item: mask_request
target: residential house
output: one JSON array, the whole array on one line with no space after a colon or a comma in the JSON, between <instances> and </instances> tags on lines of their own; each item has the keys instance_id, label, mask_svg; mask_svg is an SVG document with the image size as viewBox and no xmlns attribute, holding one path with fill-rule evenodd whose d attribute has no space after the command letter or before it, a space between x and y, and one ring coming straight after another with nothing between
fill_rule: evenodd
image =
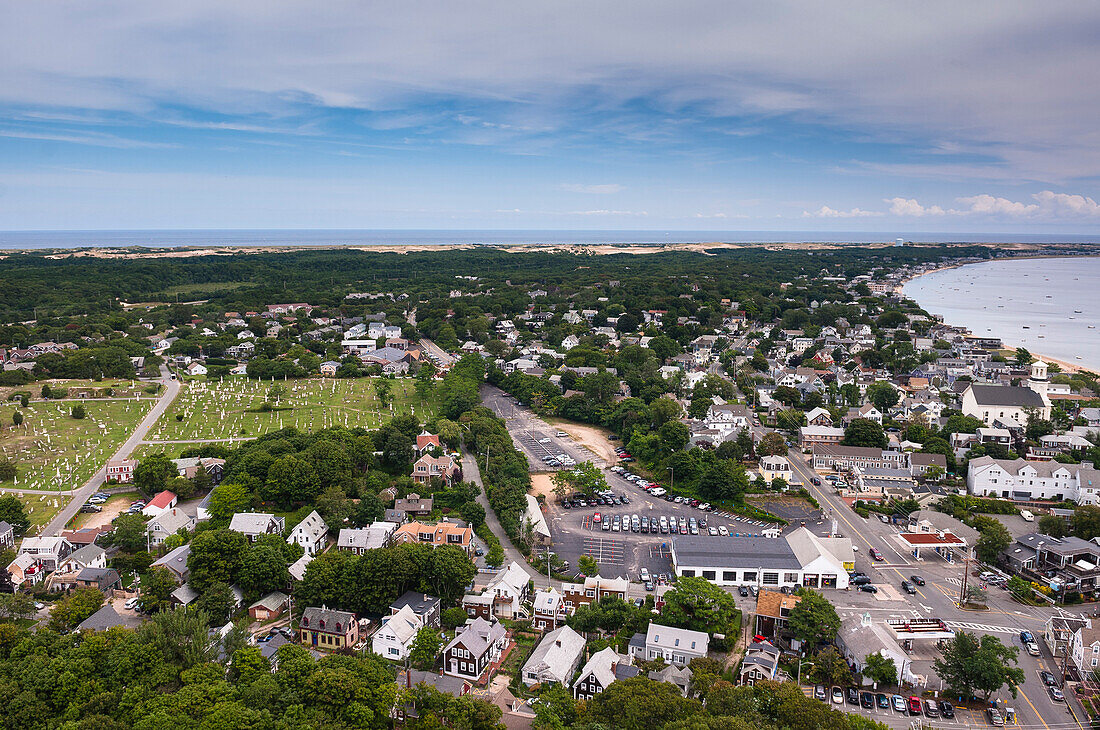
<instances>
[{"instance_id":1,"label":"residential house","mask_svg":"<svg viewBox=\"0 0 1100 730\"><path fill-rule=\"evenodd\" d=\"M445 519L440 522L432 525L415 522L410 522L399 527L393 532L393 540L395 544L412 543L428 544L433 547L449 545L461 548L468 554L472 553L473 528Z\"/></svg>"},{"instance_id":2,"label":"residential house","mask_svg":"<svg viewBox=\"0 0 1100 730\"><path fill-rule=\"evenodd\" d=\"M216 485L220 483L224 472L225 460L214 457L190 457L171 460L177 469L178 476L194 480L200 468L205 469L210 478L212 484Z\"/></svg>"},{"instance_id":3,"label":"residential house","mask_svg":"<svg viewBox=\"0 0 1100 730\"><path fill-rule=\"evenodd\" d=\"M584 583L563 583L561 588L564 607L569 614L574 613L579 607L598 602L606 597L613 597L625 601L629 585L629 580L625 578L605 578L598 576L586 577Z\"/></svg>"},{"instance_id":4,"label":"residential house","mask_svg":"<svg viewBox=\"0 0 1100 730\"><path fill-rule=\"evenodd\" d=\"M1069 590L1078 590L1083 593L1096 590L1100 583L1100 545L1074 536L1056 538L1040 533L1028 533L1017 538L1004 554L1009 566L1018 572L1049 585L1054 584Z\"/></svg>"},{"instance_id":5,"label":"residential house","mask_svg":"<svg viewBox=\"0 0 1100 730\"><path fill-rule=\"evenodd\" d=\"M15 545L15 540L14 527L5 521L0 520L0 551L10 549L14 549Z\"/></svg>"},{"instance_id":6,"label":"residential house","mask_svg":"<svg viewBox=\"0 0 1100 730\"><path fill-rule=\"evenodd\" d=\"M881 425L883 420L883 414L872 404L864 404L863 406L849 409L843 419L844 424L850 424L853 420L862 419L872 421Z\"/></svg>"},{"instance_id":7,"label":"residential house","mask_svg":"<svg viewBox=\"0 0 1100 730\"><path fill-rule=\"evenodd\" d=\"M757 681L768 680L776 680L779 671L779 660L781 652L777 647L766 641L752 643L747 649L738 673L740 685L754 685Z\"/></svg>"},{"instance_id":8,"label":"residential house","mask_svg":"<svg viewBox=\"0 0 1100 730\"><path fill-rule=\"evenodd\" d=\"M612 647L607 647L592 655L582 668L578 677L573 686L573 697L578 700L589 700L608 688L614 681L628 679L638 675L639 669L633 666L631 657L618 654Z\"/></svg>"},{"instance_id":9,"label":"residential house","mask_svg":"<svg viewBox=\"0 0 1100 730\"><path fill-rule=\"evenodd\" d=\"M258 600L249 607L248 612L249 616L258 621L263 621L272 620L277 618L289 607L290 597L281 591L272 591Z\"/></svg>"},{"instance_id":10,"label":"residential house","mask_svg":"<svg viewBox=\"0 0 1100 730\"><path fill-rule=\"evenodd\" d=\"M814 448L819 445L828 444L839 444L844 437L844 429L830 426L809 425L801 427L799 431L799 445L801 449L805 451Z\"/></svg>"},{"instance_id":11,"label":"residential house","mask_svg":"<svg viewBox=\"0 0 1100 730\"><path fill-rule=\"evenodd\" d=\"M155 495L146 505L142 510L142 514L147 517L153 518L158 516L167 510L176 507L178 502L178 498L172 491L164 490Z\"/></svg>"},{"instance_id":12,"label":"residential house","mask_svg":"<svg viewBox=\"0 0 1100 730\"><path fill-rule=\"evenodd\" d=\"M431 497L422 499L418 493L410 493L404 498L395 500L394 510L405 512L408 515L412 515L418 517L427 517L431 515L433 508L434 501Z\"/></svg>"},{"instance_id":13,"label":"residential house","mask_svg":"<svg viewBox=\"0 0 1100 730\"><path fill-rule=\"evenodd\" d=\"M96 588L109 599L115 590L121 588L121 580L117 571L110 568L87 567L80 570L75 577L74 588L87 587Z\"/></svg>"},{"instance_id":14,"label":"residential house","mask_svg":"<svg viewBox=\"0 0 1100 730\"><path fill-rule=\"evenodd\" d=\"M521 670L521 677L524 684L529 687L538 684L556 683L562 685L568 685L579 665L584 653L585 639L569 626L563 626L548 633L535 649Z\"/></svg>"},{"instance_id":15,"label":"residential house","mask_svg":"<svg viewBox=\"0 0 1100 730\"><path fill-rule=\"evenodd\" d=\"M58 567L58 572L78 572L85 568L107 568L106 551L98 546L93 544L79 548L71 553L68 557L61 561Z\"/></svg>"},{"instance_id":16,"label":"residential house","mask_svg":"<svg viewBox=\"0 0 1100 730\"><path fill-rule=\"evenodd\" d=\"M796 638L793 641L787 629L790 613L801 600L801 596L783 593L778 591L760 590L757 596L755 633L768 639L774 643L788 642L792 643L792 648L798 649Z\"/></svg>"},{"instance_id":17,"label":"residential house","mask_svg":"<svg viewBox=\"0 0 1100 730\"><path fill-rule=\"evenodd\" d=\"M890 629L885 624L873 622L869 613L865 613L861 616L851 616L843 620L836 639L836 646L848 663L856 672L862 673L866 665L867 657L875 653L893 660L895 667L904 672L901 681L913 683L916 678L912 674L912 662L909 656L902 650ZM869 684L873 681L865 676L862 683Z\"/></svg>"},{"instance_id":18,"label":"residential house","mask_svg":"<svg viewBox=\"0 0 1100 730\"><path fill-rule=\"evenodd\" d=\"M106 467L106 478L108 482L127 483L132 483L134 471L138 463L136 459L124 459L120 460L109 460Z\"/></svg>"},{"instance_id":19,"label":"residential house","mask_svg":"<svg viewBox=\"0 0 1100 730\"><path fill-rule=\"evenodd\" d=\"M507 632L502 624L495 620L491 622L479 617L467 623L446 646L443 651L443 661L444 673L448 675L478 681L491 664L500 659L508 642Z\"/></svg>"},{"instance_id":20,"label":"residential house","mask_svg":"<svg viewBox=\"0 0 1100 730\"><path fill-rule=\"evenodd\" d=\"M708 633L664 626L651 621L646 634L644 645L640 647L632 646L632 650L640 650L636 655L648 661L661 659L668 663L684 666L690 663L691 659L706 656L710 637Z\"/></svg>"},{"instance_id":21,"label":"residential house","mask_svg":"<svg viewBox=\"0 0 1100 730\"><path fill-rule=\"evenodd\" d=\"M435 596L413 591L407 591L390 606L391 615L408 606L420 620L423 625L435 628L439 627L441 623L441 600Z\"/></svg>"},{"instance_id":22,"label":"residential house","mask_svg":"<svg viewBox=\"0 0 1100 730\"><path fill-rule=\"evenodd\" d=\"M443 451L440 439L438 435L424 431L417 435L415 449L417 455L421 456L433 449Z\"/></svg>"},{"instance_id":23,"label":"residential house","mask_svg":"<svg viewBox=\"0 0 1100 730\"><path fill-rule=\"evenodd\" d=\"M1081 678L1092 677L1094 672L1100 667L1100 625L1093 626L1094 622L1089 621L1087 625L1078 628L1074 633L1070 642L1070 657Z\"/></svg>"},{"instance_id":24,"label":"residential house","mask_svg":"<svg viewBox=\"0 0 1100 730\"><path fill-rule=\"evenodd\" d=\"M512 619L524 618L526 613L524 605L530 589L531 579L527 572L514 560L493 576L480 594L463 596L462 606L470 617Z\"/></svg>"},{"instance_id":25,"label":"residential house","mask_svg":"<svg viewBox=\"0 0 1100 730\"><path fill-rule=\"evenodd\" d=\"M319 365L319 370L322 377L335 377L341 363L334 361L324 361Z\"/></svg>"},{"instance_id":26,"label":"residential house","mask_svg":"<svg viewBox=\"0 0 1100 730\"><path fill-rule=\"evenodd\" d=\"M673 664L668 664L660 670L654 670L649 672L648 676L650 680L671 684L677 688L683 697L689 697L693 673L689 666L679 667Z\"/></svg>"},{"instance_id":27,"label":"residential house","mask_svg":"<svg viewBox=\"0 0 1100 730\"><path fill-rule=\"evenodd\" d=\"M288 544L299 544L307 555L315 556L324 550L328 533L328 526L315 509L293 528L287 539Z\"/></svg>"},{"instance_id":28,"label":"residential house","mask_svg":"<svg viewBox=\"0 0 1100 730\"><path fill-rule=\"evenodd\" d=\"M337 549L361 555L370 550L385 547L392 544L397 525L390 522L377 521L365 528L342 528L338 534Z\"/></svg>"},{"instance_id":29,"label":"residential house","mask_svg":"<svg viewBox=\"0 0 1100 730\"><path fill-rule=\"evenodd\" d=\"M171 573L178 584L184 584L188 579L190 574L188 566L188 560L191 548L189 544L178 547L171 551L164 556L152 563L153 566L160 566L165 568Z\"/></svg>"},{"instance_id":30,"label":"residential house","mask_svg":"<svg viewBox=\"0 0 1100 730\"><path fill-rule=\"evenodd\" d=\"M244 534L250 542L255 543L261 535L271 534L281 536L285 529L285 518L266 513L237 513L232 516L228 529Z\"/></svg>"},{"instance_id":31,"label":"residential house","mask_svg":"<svg viewBox=\"0 0 1100 730\"><path fill-rule=\"evenodd\" d=\"M306 608L299 623L299 633L301 643L312 648L333 651L354 647L359 642L359 624L354 614L348 612L333 610L324 606Z\"/></svg>"},{"instance_id":32,"label":"residential house","mask_svg":"<svg viewBox=\"0 0 1100 730\"><path fill-rule=\"evenodd\" d=\"M424 625L420 618L409 605L405 605L382 619L381 625L372 637L372 649L375 654L391 660L403 660L408 656L417 634Z\"/></svg>"},{"instance_id":33,"label":"residential house","mask_svg":"<svg viewBox=\"0 0 1100 730\"><path fill-rule=\"evenodd\" d=\"M541 631L546 631L555 629L566 621L570 613L566 610L562 594L554 588L536 590L532 604L532 627Z\"/></svg>"},{"instance_id":34,"label":"residential house","mask_svg":"<svg viewBox=\"0 0 1100 730\"><path fill-rule=\"evenodd\" d=\"M420 457L413 465L412 479L419 484L426 484L433 478L440 478L449 486L455 482L461 480L461 470L451 455L436 457L426 454Z\"/></svg>"},{"instance_id":35,"label":"residential house","mask_svg":"<svg viewBox=\"0 0 1100 730\"><path fill-rule=\"evenodd\" d=\"M770 484L776 479L782 479L789 485L801 485L801 480L793 470L787 457L779 455L769 455L760 457L759 464L760 475L766 483Z\"/></svg>"},{"instance_id":36,"label":"residential house","mask_svg":"<svg viewBox=\"0 0 1100 730\"><path fill-rule=\"evenodd\" d=\"M819 406L808 412L806 416L808 426L827 426L831 427L833 424L832 414L826 409Z\"/></svg>"},{"instance_id":37,"label":"residential house","mask_svg":"<svg viewBox=\"0 0 1100 730\"><path fill-rule=\"evenodd\" d=\"M181 529L191 530L195 524L195 520L176 506L160 513L146 524L146 529L149 547L161 545L167 538Z\"/></svg>"},{"instance_id":38,"label":"residential house","mask_svg":"<svg viewBox=\"0 0 1100 730\"><path fill-rule=\"evenodd\" d=\"M5 567L12 583L17 588L25 583L32 586L42 582L46 576L47 570L40 559L36 555L23 553L17 555L15 559Z\"/></svg>"},{"instance_id":39,"label":"residential house","mask_svg":"<svg viewBox=\"0 0 1100 730\"><path fill-rule=\"evenodd\" d=\"M105 631L113 628L126 627L127 623L117 612L110 603L106 603L100 609L76 626L75 632L90 632Z\"/></svg>"},{"instance_id":40,"label":"residential house","mask_svg":"<svg viewBox=\"0 0 1100 730\"><path fill-rule=\"evenodd\" d=\"M51 572L57 569L58 565L73 552L73 545L67 539L60 537L40 536L36 537L24 537L19 549L19 555L31 555L38 560L46 570Z\"/></svg>"},{"instance_id":41,"label":"residential house","mask_svg":"<svg viewBox=\"0 0 1100 730\"><path fill-rule=\"evenodd\" d=\"M1057 658L1066 656L1066 649L1072 644L1073 636L1078 630L1090 626L1091 619L1067 615L1051 615L1047 620L1043 635L1046 644L1053 657Z\"/></svg>"}]
</instances>

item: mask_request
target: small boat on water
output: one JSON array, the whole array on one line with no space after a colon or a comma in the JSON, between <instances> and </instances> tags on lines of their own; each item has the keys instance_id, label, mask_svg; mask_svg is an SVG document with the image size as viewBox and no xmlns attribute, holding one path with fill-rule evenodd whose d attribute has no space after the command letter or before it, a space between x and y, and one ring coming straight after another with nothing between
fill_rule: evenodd
<instances>
[{"instance_id":1,"label":"small boat on water","mask_svg":"<svg viewBox=\"0 0 1100 730\"><path fill-rule=\"evenodd\" d=\"M1078 313L1076 314L1082 313L1082 310L1074 310L1074 313Z\"/></svg>"},{"instance_id":2,"label":"small boat on water","mask_svg":"<svg viewBox=\"0 0 1100 730\"><path fill-rule=\"evenodd\" d=\"M1030 329L1030 327L1025 325L1026 326L1022 326L1022 329Z\"/></svg>"}]
</instances>

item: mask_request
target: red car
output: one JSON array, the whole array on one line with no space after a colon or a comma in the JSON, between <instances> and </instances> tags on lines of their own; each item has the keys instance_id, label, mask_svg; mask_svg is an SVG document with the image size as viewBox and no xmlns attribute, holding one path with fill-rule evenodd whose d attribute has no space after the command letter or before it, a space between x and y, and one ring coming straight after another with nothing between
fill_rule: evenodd
<instances>
[{"instance_id":1,"label":"red car","mask_svg":"<svg viewBox=\"0 0 1100 730\"><path fill-rule=\"evenodd\" d=\"M875 561L884 561L884 558L880 551L876 548L872 547L868 550Z\"/></svg>"},{"instance_id":2,"label":"red car","mask_svg":"<svg viewBox=\"0 0 1100 730\"><path fill-rule=\"evenodd\" d=\"M915 696L910 696L908 699L908 707L910 715L921 715L923 711L922 702L920 698Z\"/></svg>"},{"instance_id":3,"label":"red car","mask_svg":"<svg viewBox=\"0 0 1100 730\"><path fill-rule=\"evenodd\" d=\"M593 522L595 523L599 523L603 520L602 519L601 513L597 512L596 512L593 517Z\"/></svg>"}]
</instances>

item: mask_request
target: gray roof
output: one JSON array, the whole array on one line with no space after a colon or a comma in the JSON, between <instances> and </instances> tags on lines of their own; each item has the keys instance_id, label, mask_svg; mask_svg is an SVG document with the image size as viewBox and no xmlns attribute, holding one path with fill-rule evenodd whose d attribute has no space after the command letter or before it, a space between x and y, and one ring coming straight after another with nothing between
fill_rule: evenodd
<instances>
[{"instance_id":1,"label":"gray roof","mask_svg":"<svg viewBox=\"0 0 1100 730\"><path fill-rule=\"evenodd\" d=\"M0 535L1 535L9 531L14 531L14 527L5 521L0 520Z\"/></svg>"},{"instance_id":2,"label":"gray roof","mask_svg":"<svg viewBox=\"0 0 1100 730\"><path fill-rule=\"evenodd\" d=\"M171 597L183 605L188 605L197 599L200 595L187 583L185 583L171 593Z\"/></svg>"},{"instance_id":3,"label":"gray roof","mask_svg":"<svg viewBox=\"0 0 1100 730\"><path fill-rule=\"evenodd\" d=\"M1069 536L1061 538L1056 538L1040 533L1028 533L1016 539L1016 543L1034 549L1042 549L1055 554L1069 556L1081 553L1088 553L1100 557L1100 546L1094 543L1075 536Z\"/></svg>"},{"instance_id":4,"label":"gray roof","mask_svg":"<svg viewBox=\"0 0 1100 730\"><path fill-rule=\"evenodd\" d=\"M700 535L696 536L680 536L671 541L677 567L682 565L695 567L736 568L746 567L753 568L797 571L802 567L793 550L785 539L738 537L719 540Z\"/></svg>"},{"instance_id":5,"label":"gray roof","mask_svg":"<svg viewBox=\"0 0 1100 730\"><path fill-rule=\"evenodd\" d=\"M109 585L119 580L119 574L112 568L84 567L76 576L77 580L91 582L102 583L105 581Z\"/></svg>"},{"instance_id":6,"label":"gray roof","mask_svg":"<svg viewBox=\"0 0 1100 730\"><path fill-rule=\"evenodd\" d=\"M479 617L469 623L457 633L454 639L445 647L444 651L448 651L459 642L476 657L481 656L494 643L505 636L506 630L500 622L495 621L491 624L483 618Z\"/></svg>"},{"instance_id":7,"label":"gray roof","mask_svg":"<svg viewBox=\"0 0 1100 730\"><path fill-rule=\"evenodd\" d=\"M292 642L281 634L277 634L269 640L259 645L262 656L270 660L277 652L280 647Z\"/></svg>"},{"instance_id":8,"label":"gray roof","mask_svg":"<svg viewBox=\"0 0 1100 730\"><path fill-rule=\"evenodd\" d=\"M276 518L274 515L266 513L235 513L232 518L228 529L246 534L263 534L267 533L267 529L273 520L280 523L282 518Z\"/></svg>"},{"instance_id":9,"label":"gray roof","mask_svg":"<svg viewBox=\"0 0 1100 730\"><path fill-rule=\"evenodd\" d=\"M249 607L250 609L256 607L263 607L271 611L278 610L285 606L289 598L287 595L279 591L274 591L259 599Z\"/></svg>"},{"instance_id":10,"label":"gray roof","mask_svg":"<svg viewBox=\"0 0 1100 730\"><path fill-rule=\"evenodd\" d=\"M412 686L423 684L430 686L441 692L457 698L462 696L465 692L468 682L460 678L428 671L422 671L413 669L407 675L408 684ZM397 681L399 686L405 688L406 675L404 671L399 671Z\"/></svg>"},{"instance_id":11,"label":"gray roof","mask_svg":"<svg viewBox=\"0 0 1100 730\"><path fill-rule=\"evenodd\" d=\"M546 672L559 682L568 682L584 650L586 640L578 633L566 625L548 633L532 653L522 670L525 676L528 671Z\"/></svg>"},{"instance_id":12,"label":"gray roof","mask_svg":"<svg viewBox=\"0 0 1100 730\"><path fill-rule=\"evenodd\" d=\"M119 615L112 606L108 603L82 622L76 628L77 631L89 630L96 631L105 630L116 627L123 627L127 624Z\"/></svg>"},{"instance_id":13,"label":"gray roof","mask_svg":"<svg viewBox=\"0 0 1100 730\"><path fill-rule=\"evenodd\" d=\"M410 607L416 615L422 616L430 612L442 602L439 598L423 593L412 591L408 591L390 605L391 611L396 612L406 605Z\"/></svg>"},{"instance_id":14,"label":"gray roof","mask_svg":"<svg viewBox=\"0 0 1100 730\"><path fill-rule=\"evenodd\" d=\"M334 631L334 627L337 623L344 627L355 620L355 615L351 613L327 608L323 606L319 608L315 607L305 608L300 626L312 630L320 630L330 632ZM320 623L323 619L326 628L320 629Z\"/></svg>"},{"instance_id":15,"label":"gray roof","mask_svg":"<svg viewBox=\"0 0 1100 730\"><path fill-rule=\"evenodd\" d=\"M155 561L152 565L157 566L163 566L179 577L184 578L189 574L188 561L191 549L189 544L185 544L171 551L161 558Z\"/></svg>"},{"instance_id":16,"label":"gray roof","mask_svg":"<svg viewBox=\"0 0 1100 730\"><path fill-rule=\"evenodd\" d=\"M66 558L66 562L73 562L85 565L95 560L107 552L95 544L89 544L73 552ZM0 529L0 533L2 533L3 529Z\"/></svg>"},{"instance_id":17,"label":"gray roof","mask_svg":"<svg viewBox=\"0 0 1100 730\"><path fill-rule=\"evenodd\" d=\"M1018 387L972 384L970 389L977 403L981 405L1028 407L1043 408L1046 404L1038 393L1028 388Z\"/></svg>"}]
</instances>

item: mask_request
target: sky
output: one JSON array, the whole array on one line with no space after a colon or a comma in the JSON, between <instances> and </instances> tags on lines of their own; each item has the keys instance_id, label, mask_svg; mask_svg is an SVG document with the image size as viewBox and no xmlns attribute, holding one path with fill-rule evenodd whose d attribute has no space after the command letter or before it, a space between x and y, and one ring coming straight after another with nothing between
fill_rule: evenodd
<instances>
[{"instance_id":1,"label":"sky","mask_svg":"<svg viewBox=\"0 0 1100 730\"><path fill-rule=\"evenodd\" d=\"M0 31L0 230L257 228L757 230L1100 233L1100 4L1084 2L889 2L585 1L495 2L192 0L181 3L63 0L47 3L6 3Z\"/></svg>"}]
</instances>

